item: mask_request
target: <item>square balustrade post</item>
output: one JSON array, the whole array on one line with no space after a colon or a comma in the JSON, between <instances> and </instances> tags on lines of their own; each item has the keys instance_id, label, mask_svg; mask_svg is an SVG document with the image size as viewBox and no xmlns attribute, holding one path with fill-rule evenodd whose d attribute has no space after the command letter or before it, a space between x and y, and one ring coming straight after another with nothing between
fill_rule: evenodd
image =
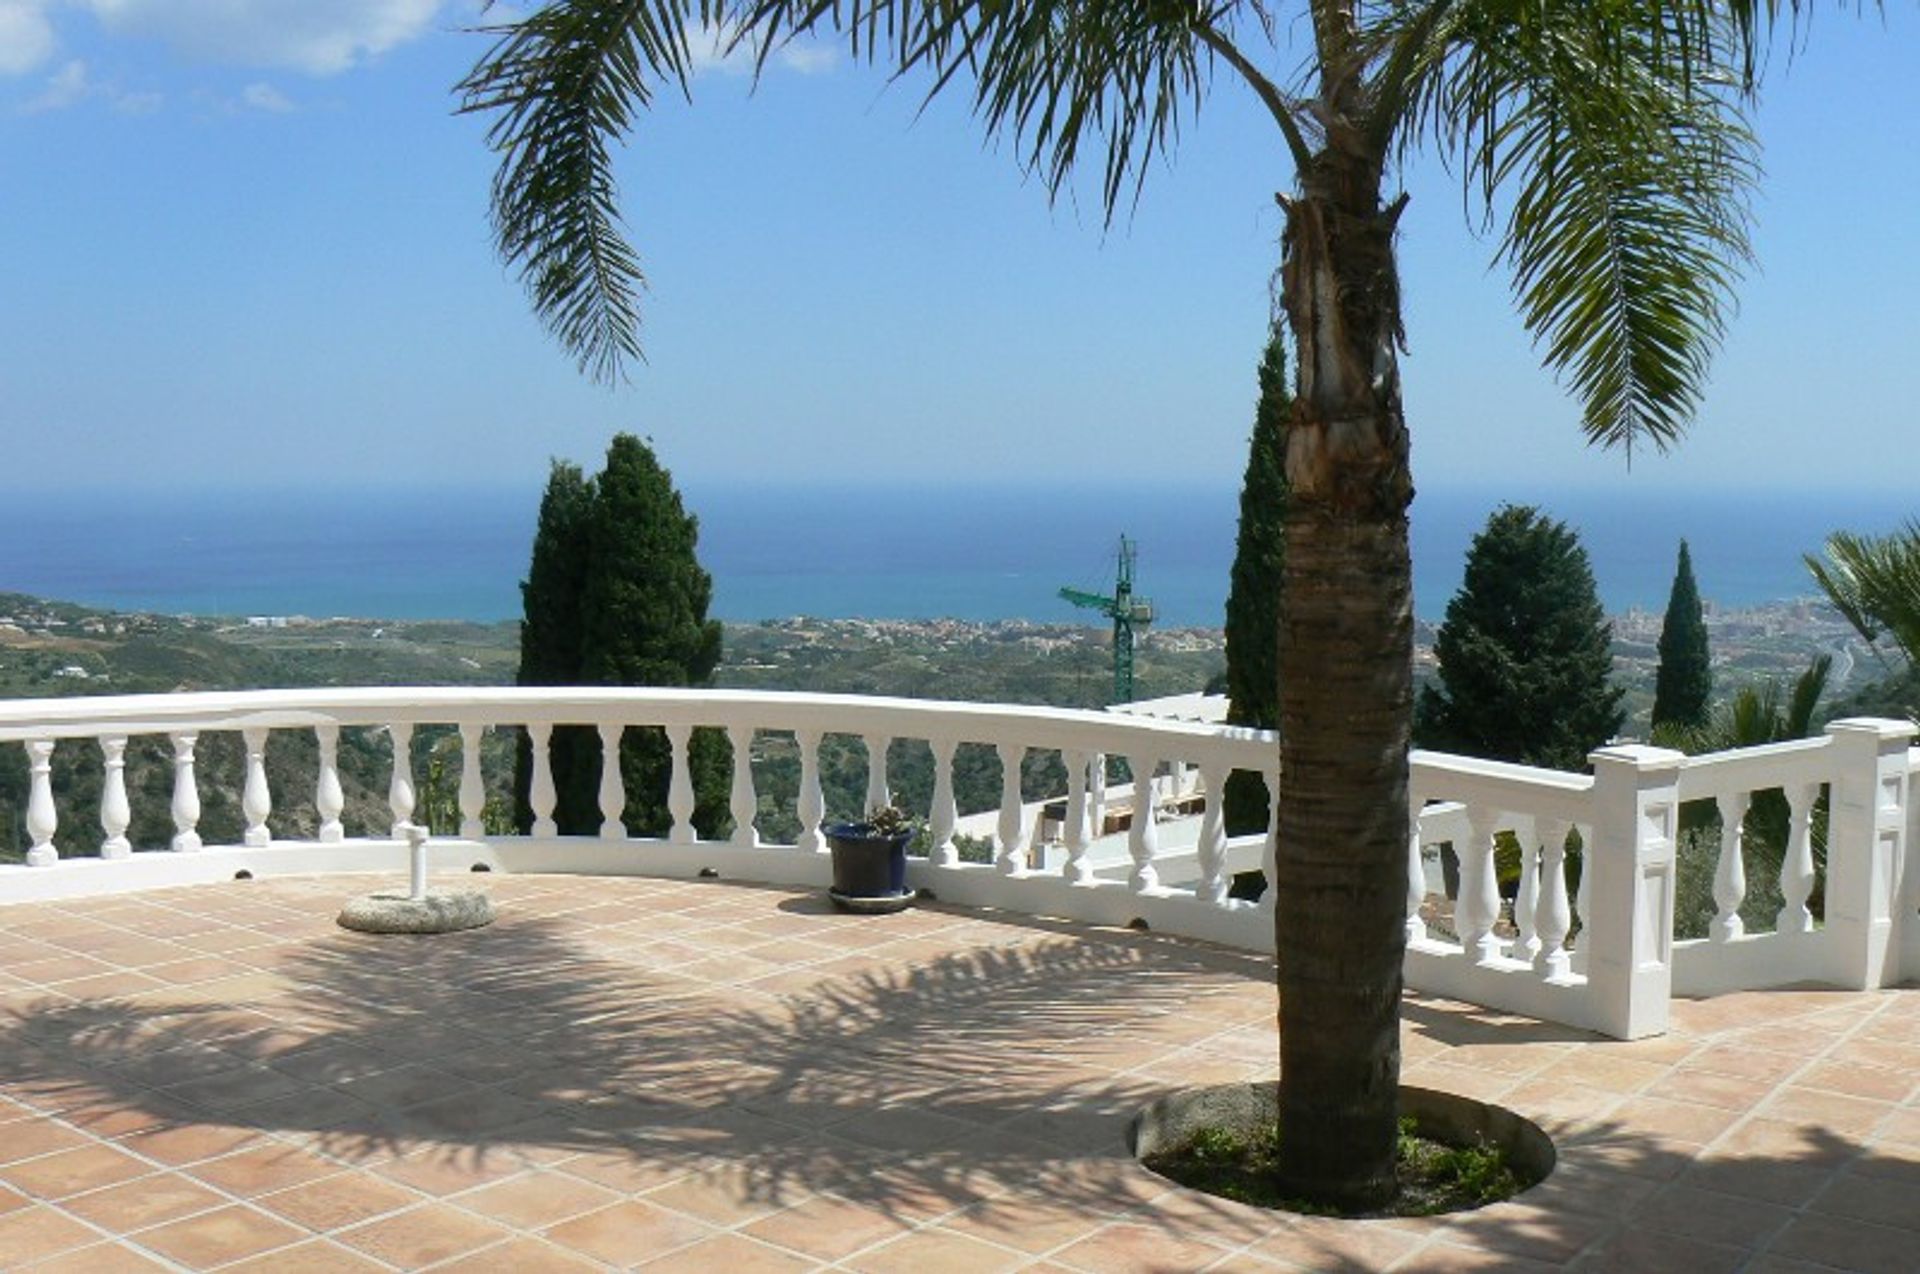
<instances>
[{"instance_id":1,"label":"square balustrade post","mask_svg":"<svg viewBox=\"0 0 1920 1274\"><path fill-rule=\"evenodd\" d=\"M1672 943L1679 773L1685 758L1680 752L1640 745L1624 745L1600 749L1589 755L1595 771L1592 843L1583 847L1583 872L1593 872L1591 888L1583 888L1591 909L1578 940L1589 949L1586 969L1595 1010L1593 1028L1622 1040L1663 1034L1668 1028L1672 979Z\"/></svg>"},{"instance_id":2,"label":"square balustrade post","mask_svg":"<svg viewBox=\"0 0 1920 1274\"><path fill-rule=\"evenodd\" d=\"M1825 899L1825 934L1832 955L1831 974L1843 987L1865 989L1889 985L1900 979L1903 932L1916 926L1910 902L1912 887L1905 879L1909 780L1908 746L1917 731L1912 723L1870 718L1853 718L1831 723L1826 729L1834 750L1834 779L1830 796Z\"/></svg>"}]
</instances>

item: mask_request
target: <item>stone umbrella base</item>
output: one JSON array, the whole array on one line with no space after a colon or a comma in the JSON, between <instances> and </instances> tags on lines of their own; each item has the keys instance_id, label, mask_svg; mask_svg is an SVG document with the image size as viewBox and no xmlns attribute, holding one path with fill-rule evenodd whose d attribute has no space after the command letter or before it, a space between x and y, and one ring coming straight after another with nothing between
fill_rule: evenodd
<instances>
[{"instance_id":1,"label":"stone umbrella base","mask_svg":"<svg viewBox=\"0 0 1920 1274\"><path fill-rule=\"evenodd\" d=\"M360 932L418 934L446 933L486 926L496 918L489 895L475 890L430 890L418 897L402 893L376 893L351 899L336 918L339 926Z\"/></svg>"}]
</instances>

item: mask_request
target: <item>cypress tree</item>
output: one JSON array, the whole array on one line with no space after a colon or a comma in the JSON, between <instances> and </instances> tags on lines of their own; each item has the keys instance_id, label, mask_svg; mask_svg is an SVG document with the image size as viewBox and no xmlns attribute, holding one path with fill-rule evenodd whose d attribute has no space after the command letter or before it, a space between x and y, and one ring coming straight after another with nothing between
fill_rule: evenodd
<instances>
[{"instance_id":1,"label":"cypress tree","mask_svg":"<svg viewBox=\"0 0 1920 1274\"><path fill-rule=\"evenodd\" d=\"M1284 465L1284 432L1292 404L1286 378L1283 323L1272 326L1257 375L1259 394L1241 493L1238 531L1225 617L1226 673L1230 723L1271 729L1279 720L1277 654L1284 538L1283 519L1287 492ZM1235 771L1226 782L1222 801L1227 832L1234 835L1266 830L1269 817L1269 796L1264 778L1250 771Z\"/></svg>"},{"instance_id":2,"label":"cypress tree","mask_svg":"<svg viewBox=\"0 0 1920 1274\"><path fill-rule=\"evenodd\" d=\"M590 569L581 596L582 678L586 684L686 687L708 684L721 656L722 625L707 617L713 585L697 558L698 525L650 448L631 434L616 435L597 483L596 510L588 543ZM641 835L663 835L672 822L666 806L672 759L665 733L657 728L628 730L621 748L628 826ZM730 750L716 731L700 731L689 749L696 795L695 826L704 835L717 835L726 825Z\"/></svg>"},{"instance_id":3,"label":"cypress tree","mask_svg":"<svg viewBox=\"0 0 1920 1274\"><path fill-rule=\"evenodd\" d=\"M588 540L594 513L594 487L577 464L555 460L542 500L527 579L521 585L523 612L517 685L548 686L579 684L583 662L582 633L579 616L588 562ZM598 829L597 790L598 740L594 730L563 726L554 731L549 751L557 794L555 820L563 834L586 834ZM515 782L515 825L522 834L530 832L533 818L528 801L531 777L531 747L523 732L517 746Z\"/></svg>"},{"instance_id":4,"label":"cypress tree","mask_svg":"<svg viewBox=\"0 0 1920 1274\"><path fill-rule=\"evenodd\" d=\"M1588 556L1572 530L1529 507L1505 506L1495 512L1469 549L1462 588L1449 603L1435 646L1440 682L1423 688L1415 716L1415 740L1420 746L1568 770L1584 770L1588 753L1615 735L1623 722L1622 691L1611 684L1611 627L1599 602Z\"/></svg>"},{"instance_id":5,"label":"cypress tree","mask_svg":"<svg viewBox=\"0 0 1920 1274\"><path fill-rule=\"evenodd\" d=\"M1659 660L1651 724L1656 729L1669 724L1693 730L1706 724L1712 682L1708 636L1686 540L1680 540L1677 566L1658 644Z\"/></svg>"},{"instance_id":6,"label":"cypress tree","mask_svg":"<svg viewBox=\"0 0 1920 1274\"><path fill-rule=\"evenodd\" d=\"M523 635L521 683L687 687L707 684L721 656L722 625L707 618L712 580L696 559L698 525L649 447L631 434L613 438L603 472L583 482L576 468L555 464L523 599L528 610ZM671 825L665 799L672 772L670 748L663 731L655 727L626 731L619 760L626 789L625 823L637 835L660 835ZM551 757L558 800L555 817L563 834L589 834L599 827L600 747L596 730L556 729ZM731 758L723 735L698 730L689 751L696 794L695 827L706 836L725 831ZM518 819L524 828L531 823L524 772L516 786Z\"/></svg>"}]
</instances>

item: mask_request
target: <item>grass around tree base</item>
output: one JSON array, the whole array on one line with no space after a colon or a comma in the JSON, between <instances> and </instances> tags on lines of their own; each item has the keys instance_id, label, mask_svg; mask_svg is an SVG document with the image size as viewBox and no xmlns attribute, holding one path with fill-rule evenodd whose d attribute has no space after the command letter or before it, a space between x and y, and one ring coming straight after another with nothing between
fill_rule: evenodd
<instances>
[{"instance_id":1,"label":"grass around tree base","mask_svg":"<svg viewBox=\"0 0 1920 1274\"><path fill-rule=\"evenodd\" d=\"M1144 1159L1146 1167L1187 1187L1251 1205L1326 1216L1422 1216L1468 1210L1514 1196L1525 1186L1497 1147L1450 1145L1422 1134L1414 1117L1401 1118L1397 1154L1400 1189L1395 1198L1383 1208L1350 1214L1284 1197L1276 1184L1280 1131L1276 1122L1250 1136L1219 1128L1203 1129L1185 1142Z\"/></svg>"}]
</instances>

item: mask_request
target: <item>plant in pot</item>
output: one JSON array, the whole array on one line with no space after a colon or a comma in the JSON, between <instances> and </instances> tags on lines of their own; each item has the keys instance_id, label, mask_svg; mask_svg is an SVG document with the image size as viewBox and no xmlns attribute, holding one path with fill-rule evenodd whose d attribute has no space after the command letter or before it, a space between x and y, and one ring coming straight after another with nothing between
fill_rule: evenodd
<instances>
[{"instance_id":1,"label":"plant in pot","mask_svg":"<svg viewBox=\"0 0 1920 1274\"><path fill-rule=\"evenodd\" d=\"M894 805L872 807L863 820L828 824L823 830L830 847L833 881L828 897L841 910L869 914L895 912L912 904L913 894L906 884L906 847L916 831L915 820Z\"/></svg>"}]
</instances>

